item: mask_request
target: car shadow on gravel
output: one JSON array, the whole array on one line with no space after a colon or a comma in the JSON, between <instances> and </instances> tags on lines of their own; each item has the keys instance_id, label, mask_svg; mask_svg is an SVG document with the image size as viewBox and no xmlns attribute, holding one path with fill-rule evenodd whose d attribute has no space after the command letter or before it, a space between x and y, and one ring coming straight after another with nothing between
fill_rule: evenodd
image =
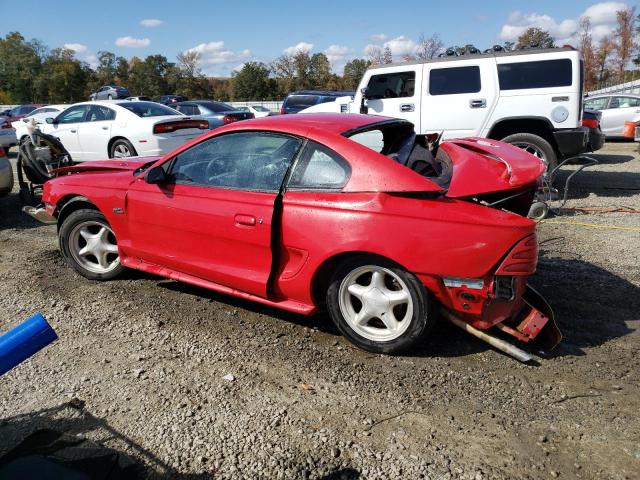
<instances>
[{"instance_id":1,"label":"car shadow on gravel","mask_svg":"<svg viewBox=\"0 0 640 480\"><path fill-rule=\"evenodd\" d=\"M59 455L50 444L27 453L31 455L44 456L64 464L71 458L75 463L68 463L67 466L79 465L83 470L89 467L93 459L103 460L117 455L116 464L129 474L127 478L156 480L169 478L173 480L207 480L219 477L213 463L206 473L183 473L176 470L135 441L112 427L106 420L95 416L86 409L84 401L75 398L70 401L57 406L30 413L18 415L0 420L0 465L7 452L11 451L34 432L45 430L62 434L78 439L89 439L95 446L74 449L73 443L63 439L65 455ZM321 478L321 480L357 480L361 478L357 470L350 468L341 468ZM101 471L99 478L107 478ZM83 478L98 478L79 475ZM203 470L208 469L205 463ZM22 458L26 455L23 451Z\"/></svg>"},{"instance_id":2,"label":"car shadow on gravel","mask_svg":"<svg viewBox=\"0 0 640 480\"><path fill-rule=\"evenodd\" d=\"M604 154L588 153L584 156L592 158L598 161L601 165L616 164L620 164L629 162L634 160L634 156L630 155L622 154Z\"/></svg>"},{"instance_id":3,"label":"car shadow on gravel","mask_svg":"<svg viewBox=\"0 0 640 480\"><path fill-rule=\"evenodd\" d=\"M338 332L329 318L327 313L322 313L311 316L307 316L298 314L229 295L224 294L203 288L180 282L170 281L163 279L157 282L158 286L172 291L196 296L200 298L216 302L231 307L240 308L254 313L267 315L290 323L309 328L315 328L324 333L339 336Z\"/></svg>"},{"instance_id":4,"label":"car shadow on gravel","mask_svg":"<svg viewBox=\"0 0 640 480\"><path fill-rule=\"evenodd\" d=\"M640 175L636 172L621 172L601 171L591 170L587 167L570 180L568 199L576 199L587 198L592 192L601 197L614 197L618 198L635 196L640 194ZM573 173L571 170L560 170L556 175L554 186L560 190L561 196L564 191L565 183L569 175Z\"/></svg>"},{"instance_id":5,"label":"car shadow on gravel","mask_svg":"<svg viewBox=\"0 0 640 480\"><path fill-rule=\"evenodd\" d=\"M0 197L0 231L7 229L13 229L22 230L43 227L43 225L21 211L24 204L21 200L19 195L16 190L15 185L13 192L4 197Z\"/></svg>"}]
</instances>

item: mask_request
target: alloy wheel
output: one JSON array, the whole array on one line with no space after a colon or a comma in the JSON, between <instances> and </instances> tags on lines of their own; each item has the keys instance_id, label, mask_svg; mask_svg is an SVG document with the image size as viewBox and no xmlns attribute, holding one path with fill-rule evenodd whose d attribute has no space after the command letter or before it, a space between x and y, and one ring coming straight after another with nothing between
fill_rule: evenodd
<instances>
[{"instance_id":1,"label":"alloy wheel","mask_svg":"<svg viewBox=\"0 0 640 480\"><path fill-rule=\"evenodd\" d=\"M81 266L87 270L99 274L107 273L115 269L120 263L116 238L113 232L108 226L96 221L87 221L78 224L74 227L69 236L69 250L74 260Z\"/></svg>"},{"instance_id":2,"label":"alloy wheel","mask_svg":"<svg viewBox=\"0 0 640 480\"><path fill-rule=\"evenodd\" d=\"M130 150L127 145L121 143L117 145L116 145L113 151L113 157L116 158L124 158L131 157L132 155Z\"/></svg>"},{"instance_id":3,"label":"alloy wheel","mask_svg":"<svg viewBox=\"0 0 640 480\"><path fill-rule=\"evenodd\" d=\"M545 165L548 165L548 161L544 152L537 146L533 144L526 142L516 142L511 144L522 149L531 154L537 157L545 163Z\"/></svg>"},{"instance_id":4,"label":"alloy wheel","mask_svg":"<svg viewBox=\"0 0 640 480\"><path fill-rule=\"evenodd\" d=\"M353 269L341 282L338 295L339 307L343 317L352 330L359 335L369 340L379 342L391 341L399 337L408 329L413 317L413 300L409 289L403 280L391 270L380 266L368 265Z\"/></svg>"}]
</instances>

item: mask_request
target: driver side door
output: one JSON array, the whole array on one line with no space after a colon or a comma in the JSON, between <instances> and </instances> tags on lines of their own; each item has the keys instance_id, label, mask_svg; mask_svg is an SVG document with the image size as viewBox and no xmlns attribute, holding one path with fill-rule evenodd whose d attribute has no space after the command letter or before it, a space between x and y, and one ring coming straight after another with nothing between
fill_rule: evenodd
<instances>
[{"instance_id":1,"label":"driver side door","mask_svg":"<svg viewBox=\"0 0 640 480\"><path fill-rule=\"evenodd\" d=\"M67 109L55 118L53 124L45 124L40 127L43 133L51 134L59 139L71 156L73 160L78 161L86 160L84 151L82 149L80 144L78 131L80 126L84 121L90 105L78 105Z\"/></svg>"},{"instance_id":2,"label":"driver side door","mask_svg":"<svg viewBox=\"0 0 640 480\"><path fill-rule=\"evenodd\" d=\"M265 132L238 132L209 138L180 153L163 164L167 180L161 184L149 184L141 176L130 188L127 198L127 220L130 238L128 255L149 263L165 267L261 297L267 297L267 286L273 262L272 249L272 229L275 206L286 174L302 142L298 137Z\"/></svg>"}]
</instances>

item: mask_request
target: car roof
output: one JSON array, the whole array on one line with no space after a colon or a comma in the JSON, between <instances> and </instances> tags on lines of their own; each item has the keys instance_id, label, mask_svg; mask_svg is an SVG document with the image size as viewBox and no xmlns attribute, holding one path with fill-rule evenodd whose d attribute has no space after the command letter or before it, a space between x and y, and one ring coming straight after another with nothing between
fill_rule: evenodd
<instances>
[{"instance_id":1,"label":"car roof","mask_svg":"<svg viewBox=\"0 0 640 480\"><path fill-rule=\"evenodd\" d=\"M240 122L235 122L226 127L221 127L226 130L260 130L260 129L281 131L304 136L313 128L327 133L340 135L346 132L378 123L391 121L398 122L403 122L403 120L374 115L330 113L305 113L301 114L278 115L247 120Z\"/></svg>"},{"instance_id":2,"label":"car roof","mask_svg":"<svg viewBox=\"0 0 640 480\"><path fill-rule=\"evenodd\" d=\"M341 91L319 90L304 90L300 91L296 91L292 92L287 96L300 95L309 95L330 96L344 96L355 95L355 91Z\"/></svg>"}]
</instances>

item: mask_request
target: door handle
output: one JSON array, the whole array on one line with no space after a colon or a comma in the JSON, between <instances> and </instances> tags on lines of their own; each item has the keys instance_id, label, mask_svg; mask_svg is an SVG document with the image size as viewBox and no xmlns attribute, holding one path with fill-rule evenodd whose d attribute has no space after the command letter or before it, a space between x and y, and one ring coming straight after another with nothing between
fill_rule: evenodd
<instances>
[{"instance_id":1,"label":"door handle","mask_svg":"<svg viewBox=\"0 0 640 480\"><path fill-rule=\"evenodd\" d=\"M486 99L472 99L474 100L470 100L469 104L470 108L486 108Z\"/></svg>"},{"instance_id":2,"label":"door handle","mask_svg":"<svg viewBox=\"0 0 640 480\"><path fill-rule=\"evenodd\" d=\"M400 111L403 112L414 112L415 110L415 105L413 104L401 104L400 107Z\"/></svg>"},{"instance_id":3,"label":"door handle","mask_svg":"<svg viewBox=\"0 0 640 480\"><path fill-rule=\"evenodd\" d=\"M250 215L238 214L236 214L235 217L236 226L255 226L257 222L255 217Z\"/></svg>"},{"instance_id":4,"label":"door handle","mask_svg":"<svg viewBox=\"0 0 640 480\"><path fill-rule=\"evenodd\" d=\"M109 127L107 126L102 126L101 128L104 130L108 130Z\"/></svg>"},{"instance_id":5,"label":"door handle","mask_svg":"<svg viewBox=\"0 0 640 480\"><path fill-rule=\"evenodd\" d=\"M75 133L78 131L74 129L75 130L70 130L71 133Z\"/></svg>"}]
</instances>

